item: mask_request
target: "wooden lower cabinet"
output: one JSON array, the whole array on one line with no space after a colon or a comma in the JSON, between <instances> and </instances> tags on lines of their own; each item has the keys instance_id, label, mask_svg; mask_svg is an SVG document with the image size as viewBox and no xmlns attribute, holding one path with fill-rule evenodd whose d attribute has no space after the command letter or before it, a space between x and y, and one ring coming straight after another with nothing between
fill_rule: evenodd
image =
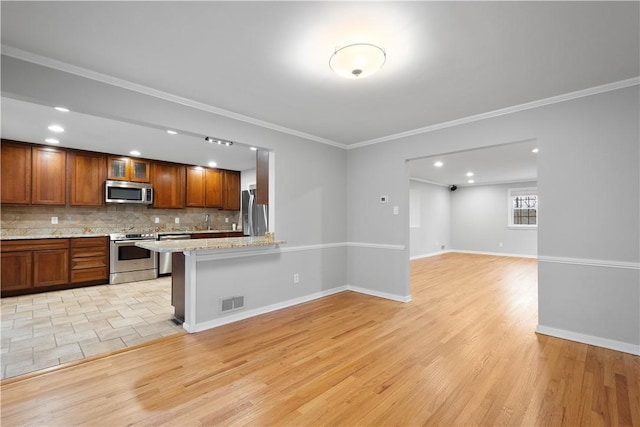
<instances>
[{"instance_id":1,"label":"wooden lower cabinet","mask_svg":"<svg viewBox=\"0 0 640 427\"><path fill-rule=\"evenodd\" d=\"M7 296L69 288L93 284L108 284L108 237L96 237L94 238L53 239L32 239L3 241L1 246L0 289L2 296Z\"/></svg>"},{"instance_id":2,"label":"wooden lower cabinet","mask_svg":"<svg viewBox=\"0 0 640 427\"><path fill-rule=\"evenodd\" d=\"M71 238L71 274L70 281L72 284L81 283L107 283L109 276L109 241L107 237L89 237L85 238Z\"/></svg>"},{"instance_id":3,"label":"wooden lower cabinet","mask_svg":"<svg viewBox=\"0 0 640 427\"><path fill-rule=\"evenodd\" d=\"M3 252L1 255L1 287L3 292L31 288L33 284L32 272L33 254L32 250L23 252Z\"/></svg>"},{"instance_id":4,"label":"wooden lower cabinet","mask_svg":"<svg viewBox=\"0 0 640 427\"><path fill-rule=\"evenodd\" d=\"M33 252L33 287L45 287L57 285L66 285L69 281L69 249L44 250L38 250Z\"/></svg>"},{"instance_id":5,"label":"wooden lower cabinet","mask_svg":"<svg viewBox=\"0 0 640 427\"><path fill-rule=\"evenodd\" d=\"M206 233L195 233L191 235L191 239L195 239L216 238L239 237L244 237L243 232L241 231L232 231L228 232L224 232Z\"/></svg>"}]
</instances>

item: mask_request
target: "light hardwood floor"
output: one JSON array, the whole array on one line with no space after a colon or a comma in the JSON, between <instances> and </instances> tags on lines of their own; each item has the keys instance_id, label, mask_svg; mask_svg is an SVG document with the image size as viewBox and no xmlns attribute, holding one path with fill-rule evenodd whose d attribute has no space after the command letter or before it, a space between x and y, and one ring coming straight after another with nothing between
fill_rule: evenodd
<instances>
[{"instance_id":1,"label":"light hardwood floor","mask_svg":"<svg viewBox=\"0 0 640 427\"><path fill-rule=\"evenodd\" d=\"M2 425L242 425L528 425L640 425L640 357L535 334L537 307L536 260L463 254L448 254L412 262L411 273L413 302L405 304L348 292L197 334L168 337L153 344L32 377L5 380L1 386Z\"/></svg>"}]
</instances>

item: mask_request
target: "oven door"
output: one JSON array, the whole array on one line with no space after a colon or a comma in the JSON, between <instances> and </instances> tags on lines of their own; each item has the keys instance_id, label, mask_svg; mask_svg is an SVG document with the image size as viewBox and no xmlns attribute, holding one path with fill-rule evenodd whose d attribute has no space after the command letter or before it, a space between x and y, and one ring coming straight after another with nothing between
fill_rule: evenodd
<instances>
[{"instance_id":1,"label":"oven door","mask_svg":"<svg viewBox=\"0 0 640 427\"><path fill-rule=\"evenodd\" d=\"M149 250L135 246L135 243L144 241L155 242L155 240L116 240L111 242L110 249L110 273L118 273L135 271L153 269L157 269L157 258L153 252Z\"/></svg>"}]
</instances>

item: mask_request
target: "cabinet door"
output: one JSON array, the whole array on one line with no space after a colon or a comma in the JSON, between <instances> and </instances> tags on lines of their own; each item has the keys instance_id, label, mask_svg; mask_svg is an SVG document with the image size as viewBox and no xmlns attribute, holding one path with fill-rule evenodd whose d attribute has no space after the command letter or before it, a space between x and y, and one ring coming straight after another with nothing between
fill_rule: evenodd
<instances>
[{"instance_id":1,"label":"cabinet door","mask_svg":"<svg viewBox=\"0 0 640 427\"><path fill-rule=\"evenodd\" d=\"M130 159L130 180L134 182L142 182L146 183L150 182L150 162L146 160L136 159Z\"/></svg>"},{"instance_id":2,"label":"cabinet door","mask_svg":"<svg viewBox=\"0 0 640 427\"><path fill-rule=\"evenodd\" d=\"M31 204L31 145L15 144L2 140L1 149L1 202L4 204Z\"/></svg>"},{"instance_id":3,"label":"cabinet door","mask_svg":"<svg viewBox=\"0 0 640 427\"><path fill-rule=\"evenodd\" d=\"M33 251L33 263L34 267L33 276L33 283L34 287L38 287L67 284L69 281L69 249L56 249L58 250Z\"/></svg>"},{"instance_id":4,"label":"cabinet door","mask_svg":"<svg viewBox=\"0 0 640 427\"><path fill-rule=\"evenodd\" d=\"M224 183L223 192L223 210L240 210L240 172L225 170L223 182Z\"/></svg>"},{"instance_id":5,"label":"cabinet door","mask_svg":"<svg viewBox=\"0 0 640 427\"><path fill-rule=\"evenodd\" d=\"M194 166L186 168L186 207L205 207L205 169L201 167Z\"/></svg>"},{"instance_id":6,"label":"cabinet door","mask_svg":"<svg viewBox=\"0 0 640 427\"><path fill-rule=\"evenodd\" d=\"M66 153L63 151L45 147L32 147L32 204L37 205L66 205Z\"/></svg>"},{"instance_id":7,"label":"cabinet door","mask_svg":"<svg viewBox=\"0 0 640 427\"><path fill-rule=\"evenodd\" d=\"M107 160L108 164L107 165L107 178L110 180L115 180L128 181L130 173L129 172L129 158L123 157L117 157L109 156Z\"/></svg>"},{"instance_id":8,"label":"cabinet door","mask_svg":"<svg viewBox=\"0 0 640 427\"><path fill-rule=\"evenodd\" d=\"M97 154L90 154L72 152L68 155L70 166L70 206L104 206L104 184L106 177L106 156Z\"/></svg>"},{"instance_id":9,"label":"cabinet door","mask_svg":"<svg viewBox=\"0 0 640 427\"><path fill-rule=\"evenodd\" d=\"M205 169L206 184L205 189L206 189L205 202L205 207L221 208L223 205L223 171L218 169Z\"/></svg>"},{"instance_id":10,"label":"cabinet door","mask_svg":"<svg viewBox=\"0 0 640 427\"><path fill-rule=\"evenodd\" d=\"M9 252L1 254L1 288L2 291L23 289L31 288L33 284L32 277L32 251L25 251L23 252Z\"/></svg>"},{"instance_id":11,"label":"cabinet door","mask_svg":"<svg viewBox=\"0 0 640 427\"><path fill-rule=\"evenodd\" d=\"M154 190L154 202L153 206L157 208L184 208L185 200L184 194L185 192L185 166L172 164L153 162L153 170L152 179Z\"/></svg>"}]
</instances>

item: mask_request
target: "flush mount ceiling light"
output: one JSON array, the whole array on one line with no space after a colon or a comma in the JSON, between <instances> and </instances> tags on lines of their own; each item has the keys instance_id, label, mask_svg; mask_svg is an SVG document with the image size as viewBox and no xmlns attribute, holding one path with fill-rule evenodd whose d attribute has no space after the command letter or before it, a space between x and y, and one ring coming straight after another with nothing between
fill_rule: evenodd
<instances>
[{"instance_id":1,"label":"flush mount ceiling light","mask_svg":"<svg viewBox=\"0 0 640 427\"><path fill-rule=\"evenodd\" d=\"M336 49L329 61L330 68L340 76L345 78L356 79L361 79L371 75L380 69L384 64L386 60L386 54L384 50L376 45L364 43L349 45Z\"/></svg>"},{"instance_id":2,"label":"flush mount ceiling light","mask_svg":"<svg viewBox=\"0 0 640 427\"><path fill-rule=\"evenodd\" d=\"M434 164L435 167L441 167L443 166L443 162L441 161L436 161Z\"/></svg>"}]
</instances>

